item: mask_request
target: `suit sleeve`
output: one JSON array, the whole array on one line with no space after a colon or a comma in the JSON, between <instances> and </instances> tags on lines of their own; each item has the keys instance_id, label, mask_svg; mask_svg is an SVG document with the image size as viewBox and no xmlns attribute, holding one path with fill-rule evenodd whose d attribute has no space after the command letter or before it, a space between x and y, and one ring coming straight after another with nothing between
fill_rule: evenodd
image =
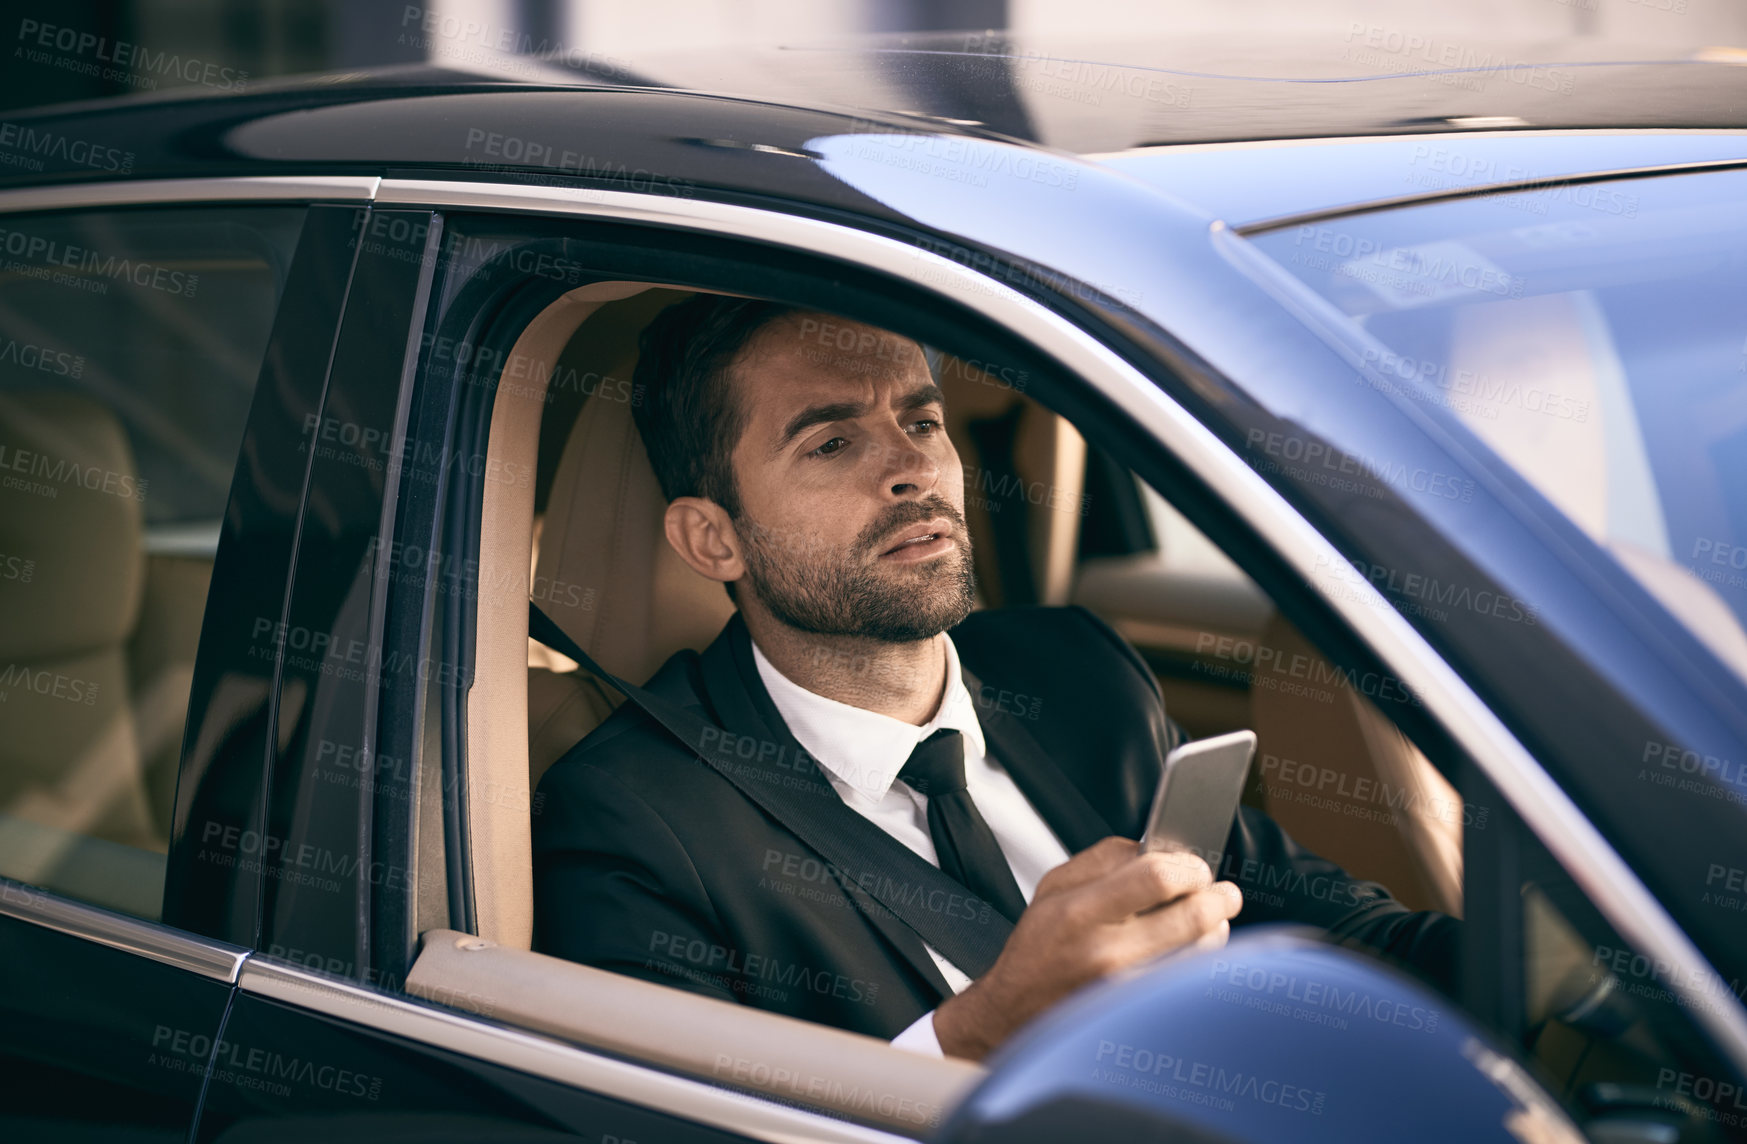
<instances>
[{"instance_id":1,"label":"suit sleeve","mask_svg":"<svg viewBox=\"0 0 1747 1144\"><path fill-rule=\"evenodd\" d=\"M1105 621L1090 609L1077 605L1072 608L1077 612L1107 641L1122 655L1155 697L1164 726L1162 741L1163 751L1167 753L1191 737L1166 712L1162 691L1157 679L1137 649Z\"/></svg>"},{"instance_id":2,"label":"suit sleeve","mask_svg":"<svg viewBox=\"0 0 1747 1144\"><path fill-rule=\"evenodd\" d=\"M539 951L615 972L729 1001L741 1001L727 967L734 959L706 890L687 853L665 821L635 792L602 769L579 762L551 768L543 782L534 833L535 948Z\"/></svg>"},{"instance_id":3,"label":"suit sleeve","mask_svg":"<svg viewBox=\"0 0 1747 1144\"><path fill-rule=\"evenodd\" d=\"M1335 864L1298 845L1267 814L1249 807L1240 807L1221 863L1220 876L1236 883L1243 892L1244 906L1236 925L1293 922L1318 926L1339 943L1383 954L1448 992L1454 991L1460 922L1434 911L1412 911L1398 902L1378 883L1355 879Z\"/></svg>"}]
</instances>

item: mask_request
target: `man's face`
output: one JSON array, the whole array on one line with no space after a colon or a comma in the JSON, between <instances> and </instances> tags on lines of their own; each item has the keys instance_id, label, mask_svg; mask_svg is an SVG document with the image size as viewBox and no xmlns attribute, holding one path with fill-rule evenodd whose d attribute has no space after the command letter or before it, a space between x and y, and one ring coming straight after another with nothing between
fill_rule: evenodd
<instances>
[{"instance_id":1,"label":"man's face","mask_svg":"<svg viewBox=\"0 0 1747 1144\"><path fill-rule=\"evenodd\" d=\"M774 322L761 331L736 361L733 384L748 420L732 459L744 513L733 525L742 543L746 574L739 589L751 589L776 619L796 629L816 634L864 637L892 643L927 639L960 622L971 610L974 586L970 542L963 515L963 466L944 429L944 404L917 343L884 331L824 315L795 315Z\"/></svg>"}]
</instances>

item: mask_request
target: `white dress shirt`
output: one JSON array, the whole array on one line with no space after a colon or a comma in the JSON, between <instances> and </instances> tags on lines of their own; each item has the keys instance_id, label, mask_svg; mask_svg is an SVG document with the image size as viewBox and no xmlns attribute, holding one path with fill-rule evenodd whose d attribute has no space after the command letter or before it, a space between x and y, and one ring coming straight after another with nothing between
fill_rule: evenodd
<instances>
[{"instance_id":1,"label":"white dress shirt","mask_svg":"<svg viewBox=\"0 0 1747 1144\"><path fill-rule=\"evenodd\" d=\"M989 757L973 700L963 682L958 657L949 635L939 635L946 660L946 681L941 704L931 720L920 726L818 695L791 681L773 666L754 642L754 659L762 681L794 737L825 770L827 778L845 803L931 864L940 865L927 822L927 798L896 779L917 744L944 727L961 731L965 750L967 791L995 838L1028 904L1043 873L1068 860L1068 852L1000 764ZM895 1047L942 1056L930 1011L891 1041ZM932 947L924 946L955 994L968 986L971 978Z\"/></svg>"}]
</instances>

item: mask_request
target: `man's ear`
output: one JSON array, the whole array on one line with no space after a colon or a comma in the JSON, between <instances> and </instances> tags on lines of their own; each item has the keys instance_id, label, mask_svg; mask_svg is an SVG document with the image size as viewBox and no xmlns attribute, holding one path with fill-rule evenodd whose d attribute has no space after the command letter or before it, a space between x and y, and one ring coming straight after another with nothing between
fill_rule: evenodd
<instances>
[{"instance_id":1,"label":"man's ear","mask_svg":"<svg viewBox=\"0 0 1747 1144\"><path fill-rule=\"evenodd\" d=\"M745 573L740 539L726 510L711 498L678 497L668 505L664 517L665 535L670 545L687 564L703 576L724 583L740 579Z\"/></svg>"}]
</instances>

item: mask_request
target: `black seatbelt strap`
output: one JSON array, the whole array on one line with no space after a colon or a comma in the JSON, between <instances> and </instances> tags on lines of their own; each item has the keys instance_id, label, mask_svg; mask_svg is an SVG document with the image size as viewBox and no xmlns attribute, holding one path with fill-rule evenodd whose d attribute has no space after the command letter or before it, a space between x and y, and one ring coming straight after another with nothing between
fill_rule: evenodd
<instances>
[{"instance_id":1,"label":"black seatbelt strap","mask_svg":"<svg viewBox=\"0 0 1747 1144\"><path fill-rule=\"evenodd\" d=\"M735 757L705 747L723 731L667 699L620 678L601 667L536 604L530 601L530 636L574 660L603 681L616 688L749 799L836 867L846 879L890 912L930 946L973 979L982 975L995 961L1014 927L1001 913L846 806L848 830L831 829L806 802L819 796L761 776ZM834 793L821 777L820 784L826 793Z\"/></svg>"}]
</instances>

